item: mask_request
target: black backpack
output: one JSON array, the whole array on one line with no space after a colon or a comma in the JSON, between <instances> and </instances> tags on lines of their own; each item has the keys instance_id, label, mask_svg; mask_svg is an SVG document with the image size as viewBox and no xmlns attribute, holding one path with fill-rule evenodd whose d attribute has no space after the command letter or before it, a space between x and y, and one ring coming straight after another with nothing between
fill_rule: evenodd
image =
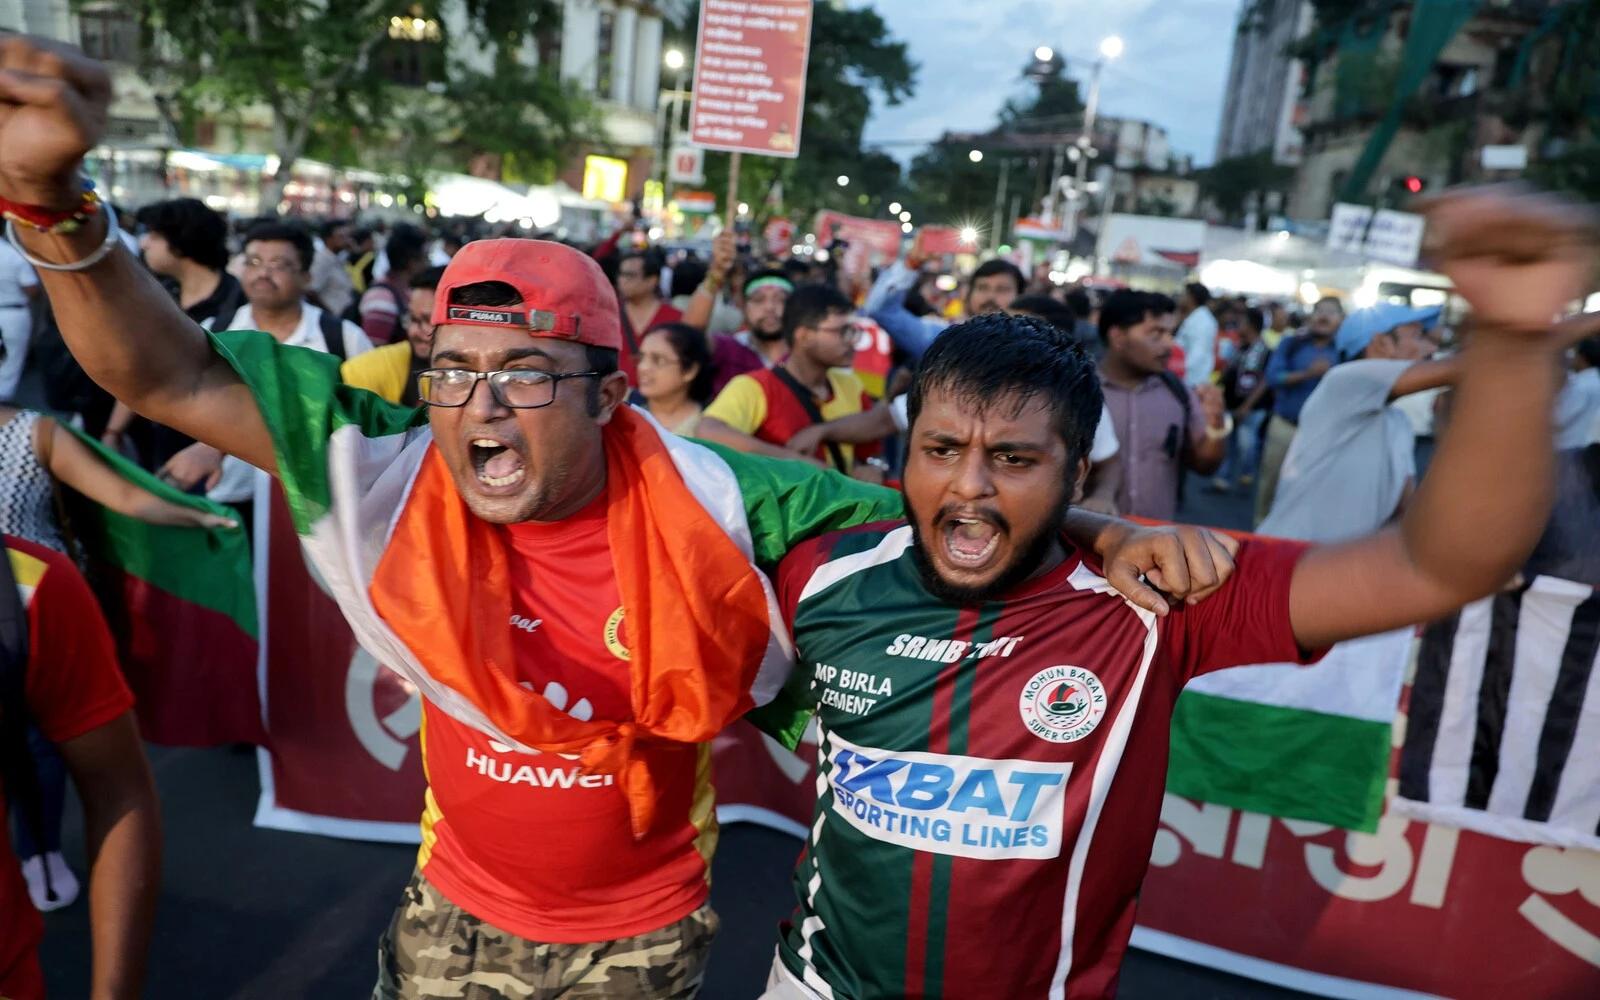
<instances>
[{"instance_id":1,"label":"black backpack","mask_svg":"<svg viewBox=\"0 0 1600 1000\"><path fill-rule=\"evenodd\" d=\"M343 362L347 359L343 330L344 321L324 309L319 316L319 327L322 334L327 352Z\"/></svg>"},{"instance_id":2,"label":"black backpack","mask_svg":"<svg viewBox=\"0 0 1600 1000\"><path fill-rule=\"evenodd\" d=\"M379 282L369 285L368 291L380 287L395 300L397 311L397 320L396 335L397 339L404 336L403 322L407 304L392 286ZM340 318L358 326L362 326L362 318L360 306L365 293L355 296Z\"/></svg>"},{"instance_id":3,"label":"black backpack","mask_svg":"<svg viewBox=\"0 0 1600 1000\"><path fill-rule=\"evenodd\" d=\"M0 777L6 798L17 811L20 822L33 832L37 843L43 843L43 816L41 788L28 741L30 714L26 698L26 679L30 656L27 615L12 569L9 553L0 536ZM54 898L54 887L49 885L48 890Z\"/></svg>"},{"instance_id":4,"label":"black backpack","mask_svg":"<svg viewBox=\"0 0 1600 1000\"><path fill-rule=\"evenodd\" d=\"M1187 467L1182 461L1182 454L1188 443L1190 424L1192 418L1189 389L1180 377L1171 371L1163 370L1158 375L1167 390L1175 396L1180 403L1183 415L1181 425L1176 428L1175 450L1171 456L1180 463L1177 491L1177 501L1181 505L1185 499L1186 487Z\"/></svg>"}]
</instances>

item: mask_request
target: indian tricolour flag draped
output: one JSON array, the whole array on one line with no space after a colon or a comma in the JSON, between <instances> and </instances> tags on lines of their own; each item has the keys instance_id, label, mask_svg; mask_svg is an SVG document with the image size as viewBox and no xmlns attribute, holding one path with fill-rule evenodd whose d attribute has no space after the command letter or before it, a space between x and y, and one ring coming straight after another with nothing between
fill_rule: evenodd
<instances>
[{"instance_id":1,"label":"indian tricolour flag draped","mask_svg":"<svg viewBox=\"0 0 1600 1000\"><path fill-rule=\"evenodd\" d=\"M1168 790L1178 795L1270 815L1318 821L1365 832L1375 831L1382 809L1391 753L1391 731L1412 645L1412 630L1407 629L1338 644L1315 666L1276 665L1240 667L1211 673L1189 683L1178 699L1172 724Z\"/></svg>"},{"instance_id":2,"label":"indian tricolour flag draped","mask_svg":"<svg viewBox=\"0 0 1600 1000\"><path fill-rule=\"evenodd\" d=\"M170 745L205 746L264 740L256 681L257 615L249 549L243 526L209 528L154 525L117 513L68 491L68 527L87 560L89 572L118 643L122 669L134 693L143 736L153 742ZM78 437L123 479L172 503L223 516L237 517L231 509L176 490L81 433Z\"/></svg>"},{"instance_id":3,"label":"indian tricolour flag draped","mask_svg":"<svg viewBox=\"0 0 1600 1000\"><path fill-rule=\"evenodd\" d=\"M250 387L274 442L277 470L307 557L367 652L415 684L424 697L451 717L517 749L580 754L586 769L615 775L628 795L636 834L649 827L654 795L647 754L634 749L641 741L706 742L751 708L774 700L787 676L793 653L770 584L756 566L774 564L797 540L835 528L899 515L900 496L793 463L758 459L690 442L665 432L641 411L623 407L605 427L607 525L632 677L632 719L579 721L517 683L511 636L507 541L502 530L473 516L459 496L429 431L425 413L392 406L371 393L340 385L336 358L279 344L264 334L215 336L214 344Z\"/></svg>"}]
</instances>

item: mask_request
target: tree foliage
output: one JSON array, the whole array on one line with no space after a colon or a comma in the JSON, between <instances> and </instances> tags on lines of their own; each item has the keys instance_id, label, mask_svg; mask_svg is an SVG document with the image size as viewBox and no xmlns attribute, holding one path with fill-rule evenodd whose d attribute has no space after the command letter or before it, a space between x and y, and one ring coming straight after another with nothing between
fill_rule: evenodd
<instances>
[{"instance_id":1,"label":"tree foliage","mask_svg":"<svg viewBox=\"0 0 1600 1000\"><path fill-rule=\"evenodd\" d=\"M1293 180L1295 168L1274 163L1272 150L1264 150L1257 153L1220 160L1212 166L1197 173L1203 195L1211 200L1227 220L1235 223L1244 218L1251 195L1261 196L1271 192L1287 192Z\"/></svg>"},{"instance_id":2,"label":"tree foliage","mask_svg":"<svg viewBox=\"0 0 1600 1000\"><path fill-rule=\"evenodd\" d=\"M1056 153L1057 145L1038 138L1046 134L1075 135L1082 121L1085 107L1077 82L1056 66L1027 96L1008 99L998 113L996 126L976 136L948 135L916 156L910 169L911 196L907 199L917 217L934 223L990 225L1004 175L1005 189L1000 209L1004 223L1015 203L1023 214L1031 213L1043 197L1057 168L1067 170L1067 161ZM984 153L982 161L974 163L969 157L974 148Z\"/></svg>"},{"instance_id":3,"label":"tree foliage","mask_svg":"<svg viewBox=\"0 0 1600 1000\"><path fill-rule=\"evenodd\" d=\"M236 120L256 108L264 110L270 122L273 149L280 161L275 187L263 200L274 205L296 159L313 153L373 166L405 170L418 185L427 171L462 167L484 153L501 157L512 173L532 173L555 160L577 136L593 127L591 104L574 87L560 80L557 67L528 67L520 57L540 30L559 30L559 0L466 0L458 8L466 17L443 18L446 0L429 0L404 6L389 0L129 0L142 37L139 71L153 86L168 127L180 141L191 141L194 123L204 115ZM404 54L419 61L426 79L402 82L393 73L394 57ZM429 26L423 39L390 37L394 18ZM452 40L450 24L465 34Z\"/></svg>"},{"instance_id":4,"label":"tree foliage","mask_svg":"<svg viewBox=\"0 0 1600 1000\"><path fill-rule=\"evenodd\" d=\"M909 57L905 42L894 39L878 11L820 2L814 8L801 135L801 157L792 159L758 156L742 157L738 197L759 211L775 183L781 185L786 203L811 208L830 208L859 214L876 210L893 196L900 183L898 163L884 154L863 151L862 140L875 94L884 104L898 104L914 94L916 67ZM668 44L677 46L692 58L700 6L696 2L668 37ZM722 198L727 188L729 155L710 152L706 158L706 187ZM835 181L841 175L852 182L842 189Z\"/></svg>"}]
</instances>

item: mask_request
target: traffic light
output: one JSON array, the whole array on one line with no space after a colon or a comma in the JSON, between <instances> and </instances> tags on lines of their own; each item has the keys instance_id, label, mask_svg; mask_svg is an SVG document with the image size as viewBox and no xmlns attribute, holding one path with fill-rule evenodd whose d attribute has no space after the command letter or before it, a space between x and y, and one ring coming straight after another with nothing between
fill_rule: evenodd
<instances>
[{"instance_id":1,"label":"traffic light","mask_svg":"<svg viewBox=\"0 0 1600 1000\"><path fill-rule=\"evenodd\" d=\"M1421 177L1414 175L1408 175L1403 180L1403 186L1406 191L1414 196L1422 193L1426 187L1426 183Z\"/></svg>"}]
</instances>

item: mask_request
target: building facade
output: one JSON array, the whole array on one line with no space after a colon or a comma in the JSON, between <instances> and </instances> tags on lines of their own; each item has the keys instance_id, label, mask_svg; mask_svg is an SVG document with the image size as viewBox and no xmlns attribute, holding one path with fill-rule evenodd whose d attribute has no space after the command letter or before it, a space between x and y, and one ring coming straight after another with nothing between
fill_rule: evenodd
<instances>
[{"instance_id":1,"label":"building facade","mask_svg":"<svg viewBox=\"0 0 1600 1000\"><path fill-rule=\"evenodd\" d=\"M1425 190L1506 177L1483 167L1484 146L1521 146L1530 165L1547 151L1548 128L1537 115L1537 94L1548 89L1561 64L1561 40L1539 32L1544 16L1561 0L1512 0L1484 7L1444 46L1418 89L1402 106L1401 123L1363 194L1381 201L1403 201L1405 180L1412 178ZM1316 69L1306 94L1305 150L1290 193L1288 214L1299 221L1327 219L1392 100L1410 22L1410 4L1397 7L1359 50L1335 49Z\"/></svg>"},{"instance_id":2,"label":"building facade","mask_svg":"<svg viewBox=\"0 0 1600 1000\"><path fill-rule=\"evenodd\" d=\"M564 0L560 27L529 38L519 56L529 67L555 62L563 79L574 82L597 101L600 132L577 149L557 173L576 192L593 180L595 158L603 158L610 169L609 201L632 197L654 170L658 138L657 120L663 29L661 5L643 0ZM172 155L184 146L163 114L158 90L139 75L139 32L135 14L117 0L76 4L68 0L0 0L0 28L72 42L108 65L113 75L114 92L102 164L108 164L120 196L136 202L162 192L131 180L135 176L163 177L175 169L205 169L203 162ZM389 45L377 56L393 81L425 90L436 79L447 56L486 71L491 56L471 41L460 0L445 6L439 23L419 17L405 0L396 0ZM192 147L262 169L272 162L272 119L265 107L249 107L195 122ZM499 180L499 164L486 159L472 165L473 172ZM448 54L439 43L451 38Z\"/></svg>"},{"instance_id":3,"label":"building facade","mask_svg":"<svg viewBox=\"0 0 1600 1000\"><path fill-rule=\"evenodd\" d=\"M1310 30L1314 17L1313 5L1306 0L1243 0L1238 20L1220 122L1216 159L1223 160L1271 150L1274 162L1287 165L1298 164L1303 149L1299 126L1303 124L1304 108L1300 99L1306 67L1289 53L1292 44Z\"/></svg>"}]
</instances>

